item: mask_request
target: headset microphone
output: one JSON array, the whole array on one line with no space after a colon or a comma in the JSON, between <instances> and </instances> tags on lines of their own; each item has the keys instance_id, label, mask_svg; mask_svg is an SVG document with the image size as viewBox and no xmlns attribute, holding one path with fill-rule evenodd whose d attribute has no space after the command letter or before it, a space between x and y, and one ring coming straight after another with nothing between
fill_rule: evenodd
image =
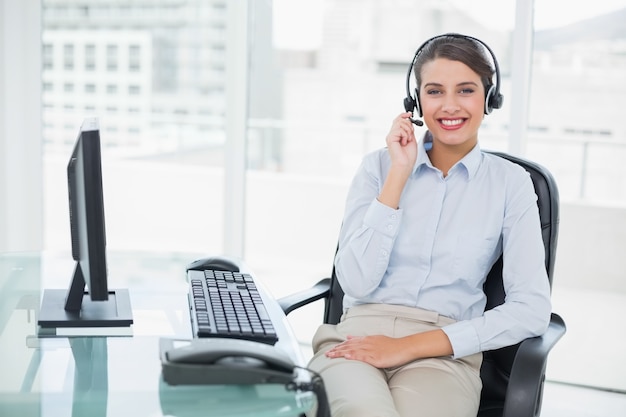
<instances>
[{"instance_id":1,"label":"headset microphone","mask_svg":"<svg viewBox=\"0 0 626 417\"><path fill-rule=\"evenodd\" d=\"M414 107L415 109L415 104L412 98L413 97L406 97L404 100L404 107L407 112L409 112L413 113ZM422 121L418 119L409 118L410 121L414 124L418 126L423 126L423 121Z\"/></svg>"}]
</instances>

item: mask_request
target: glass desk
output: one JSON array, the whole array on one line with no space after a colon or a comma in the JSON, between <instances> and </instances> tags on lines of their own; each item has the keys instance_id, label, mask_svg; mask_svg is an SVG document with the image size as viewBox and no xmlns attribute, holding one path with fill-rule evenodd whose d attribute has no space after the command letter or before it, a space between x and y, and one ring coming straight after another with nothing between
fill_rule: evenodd
<instances>
[{"instance_id":1,"label":"glass desk","mask_svg":"<svg viewBox=\"0 0 626 417\"><path fill-rule=\"evenodd\" d=\"M67 288L74 266L70 253L28 253L0 254L0 390L0 416L90 416L220 416L301 416L314 405L314 393L289 391L281 384L170 386L163 381L159 353L159 341L162 336L189 340L191 334L187 298L186 265L202 255L189 254L126 252L110 252L108 256L109 284L111 288L127 288L130 293L134 322L130 334L103 337L94 335L62 336L58 335L44 336L38 332L37 319L43 288ZM281 329L279 344L297 364L304 365L303 356L283 314ZM277 304L268 308L280 308Z\"/></svg>"}]
</instances>

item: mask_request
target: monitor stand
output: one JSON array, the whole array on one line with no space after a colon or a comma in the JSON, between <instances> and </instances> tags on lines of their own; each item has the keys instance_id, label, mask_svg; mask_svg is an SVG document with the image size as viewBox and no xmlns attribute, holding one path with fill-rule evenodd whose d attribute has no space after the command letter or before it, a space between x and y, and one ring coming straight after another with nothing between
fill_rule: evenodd
<instances>
[{"instance_id":1,"label":"monitor stand","mask_svg":"<svg viewBox=\"0 0 626 417\"><path fill-rule=\"evenodd\" d=\"M107 301L92 301L88 292L84 291L80 310L65 310L67 291L58 289L45 289L40 310L38 324L42 327L48 328L57 327L121 327L133 325L133 318L129 293L126 289L110 290Z\"/></svg>"},{"instance_id":2,"label":"monitor stand","mask_svg":"<svg viewBox=\"0 0 626 417\"><path fill-rule=\"evenodd\" d=\"M44 290L38 322L39 326L44 329L67 328L116 328L130 327L133 323L133 317L129 293L127 289L108 290L108 300L100 301L92 301L89 294L85 289L85 281L79 266L77 265L69 290L49 289Z\"/></svg>"}]
</instances>

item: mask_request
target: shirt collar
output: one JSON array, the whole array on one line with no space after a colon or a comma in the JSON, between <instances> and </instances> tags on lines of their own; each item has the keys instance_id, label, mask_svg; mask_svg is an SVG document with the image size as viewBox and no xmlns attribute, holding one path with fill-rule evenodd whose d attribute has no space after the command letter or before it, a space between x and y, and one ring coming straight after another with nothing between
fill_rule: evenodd
<instances>
[{"instance_id":1,"label":"shirt collar","mask_svg":"<svg viewBox=\"0 0 626 417\"><path fill-rule=\"evenodd\" d=\"M482 159L482 153L478 142L473 149L459 161L454 166L460 165L465 167L469 181L473 178L478 170ZM413 173L417 172L421 166L425 166L436 169L432 164L428 155L425 149L424 142L432 141L432 136L429 131L426 131L422 138L418 143L418 155L414 166Z\"/></svg>"},{"instance_id":2,"label":"shirt collar","mask_svg":"<svg viewBox=\"0 0 626 417\"><path fill-rule=\"evenodd\" d=\"M478 142L474 147L465 157L460 160L457 164L462 164L467 169L468 180L471 180L476 174L479 168L482 158L482 153Z\"/></svg>"}]
</instances>

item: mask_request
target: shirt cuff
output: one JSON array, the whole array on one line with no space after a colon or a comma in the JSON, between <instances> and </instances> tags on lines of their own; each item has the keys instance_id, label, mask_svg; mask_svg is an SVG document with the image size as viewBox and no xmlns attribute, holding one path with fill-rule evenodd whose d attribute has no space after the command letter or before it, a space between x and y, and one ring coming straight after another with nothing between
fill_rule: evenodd
<instances>
[{"instance_id":1,"label":"shirt cuff","mask_svg":"<svg viewBox=\"0 0 626 417\"><path fill-rule=\"evenodd\" d=\"M367 226L380 233L388 237L393 238L398 234L398 227L400 223L402 215L402 209L394 209L386 205L375 199L369 207L364 217L364 222Z\"/></svg>"},{"instance_id":2,"label":"shirt cuff","mask_svg":"<svg viewBox=\"0 0 626 417\"><path fill-rule=\"evenodd\" d=\"M480 352L480 342L476 330L469 321L461 321L443 327L442 329L448 337L453 349L453 358L456 359L471 355Z\"/></svg>"}]
</instances>

